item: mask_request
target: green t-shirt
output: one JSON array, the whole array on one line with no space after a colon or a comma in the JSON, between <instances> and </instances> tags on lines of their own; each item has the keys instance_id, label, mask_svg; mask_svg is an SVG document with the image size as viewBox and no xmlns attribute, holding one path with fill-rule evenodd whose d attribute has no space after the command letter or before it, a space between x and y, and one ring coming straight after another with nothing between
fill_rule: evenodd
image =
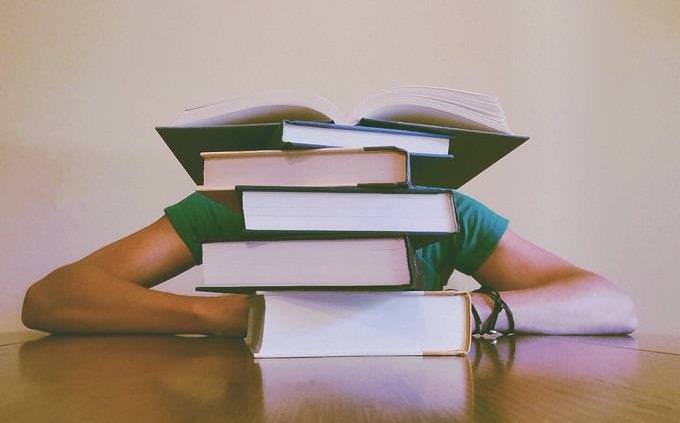
<instances>
[{"instance_id":1,"label":"green t-shirt","mask_svg":"<svg viewBox=\"0 0 680 423\"><path fill-rule=\"evenodd\" d=\"M459 192L454 192L454 197L459 225L459 232L440 241L416 250L416 256L425 275L425 290L437 290L446 284L454 268L469 275L474 273L492 252L508 226L508 220L494 212L479 202ZM241 238L244 233L244 223L242 215L218 203L199 193L193 193L181 201L165 209L165 213L180 237L190 250L196 263L202 264L202 254L201 243L205 241L232 240Z\"/></svg>"}]
</instances>

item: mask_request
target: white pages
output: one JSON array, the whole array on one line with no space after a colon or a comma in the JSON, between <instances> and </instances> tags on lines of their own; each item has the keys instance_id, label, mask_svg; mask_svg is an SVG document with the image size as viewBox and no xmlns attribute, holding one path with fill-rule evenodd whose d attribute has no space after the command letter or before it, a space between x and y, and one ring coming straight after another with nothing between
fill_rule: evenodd
<instances>
[{"instance_id":1,"label":"white pages","mask_svg":"<svg viewBox=\"0 0 680 423\"><path fill-rule=\"evenodd\" d=\"M282 141L287 142L303 144L321 145L331 147L373 147L392 146L402 149L410 153L448 155L450 142L447 136L404 131L390 131L370 129L354 126L316 126L312 124L293 122L283 122Z\"/></svg>"},{"instance_id":2,"label":"white pages","mask_svg":"<svg viewBox=\"0 0 680 423\"><path fill-rule=\"evenodd\" d=\"M352 112L344 116L335 105L323 97L296 91L282 91L267 93L252 94L202 106L187 108L171 126L206 126L232 124L246 124L279 122L283 120L334 120L336 123L354 125L362 118L366 118L500 132L511 133L506 121L503 110L497 98L484 94L446 88L421 86L407 86L384 90L359 103Z\"/></svg>"},{"instance_id":3,"label":"white pages","mask_svg":"<svg viewBox=\"0 0 680 423\"><path fill-rule=\"evenodd\" d=\"M470 342L470 300L468 294L451 291L425 292L421 291L367 292L261 292L251 298L248 332L246 343L257 358L329 356L414 355L451 355L467 353Z\"/></svg>"},{"instance_id":4,"label":"white pages","mask_svg":"<svg viewBox=\"0 0 680 423\"><path fill-rule=\"evenodd\" d=\"M457 222L451 192L431 193L326 192L320 191L252 191L244 190L242 200L242 204L246 230L277 231L337 231L360 232L444 233L457 233Z\"/></svg>"},{"instance_id":5,"label":"white pages","mask_svg":"<svg viewBox=\"0 0 680 423\"><path fill-rule=\"evenodd\" d=\"M404 238L361 238L356 239L324 239L257 241L239 241L203 243L203 285L213 287L285 287L306 286L310 287L375 286L400 286L409 285L411 281L406 243Z\"/></svg>"},{"instance_id":6,"label":"white pages","mask_svg":"<svg viewBox=\"0 0 680 423\"><path fill-rule=\"evenodd\" d=\"M232 190L238 185L283 186L354 186L358 184L392 184L408 182L408 158L405 152L392 149L374 150L365 150L361 148L332 148L328 149L296 150L235 151L231 152L207 152L201 153L204 163L204 185L198 190Z\"/></svg>"}]
</instances>

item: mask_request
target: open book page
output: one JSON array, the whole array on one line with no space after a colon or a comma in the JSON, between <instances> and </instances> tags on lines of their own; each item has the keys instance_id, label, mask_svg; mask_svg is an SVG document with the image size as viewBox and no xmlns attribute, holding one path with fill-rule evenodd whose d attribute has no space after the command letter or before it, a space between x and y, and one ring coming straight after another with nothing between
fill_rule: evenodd
<instances>
[{"instance_id":1,"label":"open book page","mask_svg":"<svg viewBox=\"0 0 680 423\"><path fill-rule=\"evenodd\" d=\"M320 96L299 91L277 91L277 92L257 94L234 98L211 104L187 108L171 126L181 127L222 125L233 124L250 124L279 122L283 120L308 120L325 121L338 119L340 113L336 106L326 99Z\"/></svg>"},{"instance_id":2,"label":"open book page","mask_svg":"<svg viewBox=\"0 0 680 423\"><path fill-rule=\"evenodd\" d=\"M467 91L440 87L416 86L405 86L386 90L382 93L367 99L367 101L382 94L409 96L426 98L445 103L456 104L460 106L493 116L503 116L503 111L497 98L489 95Z\"/></svg>"},{"instance_id":3,"label":"open book page","mask_svg":"<svg viewBox=\"0 0 680 423\"><path fill-rule=\"evenodd\" d=\"M355 125L362 118L422 124L510 133L503 111L497 99L492 96L465 91L446 88L409 86L389 89L374 95L359 103L350 116L344 116L335 105L323 97L298 91L280 91L271 93L250 95L203 106L187 108L171 126L180 127L269 123L285 120L334 121L341 124Z\"/></svg>"},{"instance_id":4,"label":"open book page","mask_svg":"<svg viewBox=\"0 0 680 423\"><path fill-rule=\"evenodd\" d=\"M505 121L504 113L497 99L491 96L453 89L430 87L417 87L413 86L389 89L370 97L358 105L352 113L352 120L367 118L382 120L415 123L468 129L489 130L497 132L511 133Z\"/></svg>"}]
</instances>

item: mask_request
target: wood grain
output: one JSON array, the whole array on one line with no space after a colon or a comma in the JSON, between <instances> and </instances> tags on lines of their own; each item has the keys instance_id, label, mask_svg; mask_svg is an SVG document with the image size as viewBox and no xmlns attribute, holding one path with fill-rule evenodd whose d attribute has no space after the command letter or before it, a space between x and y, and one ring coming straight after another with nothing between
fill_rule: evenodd
<instances>
[{"instance_id":1,"label":"wood grain","mask_svg":"<svg viewBox=\"0 0 680 423\"><path fill-rule=\"evenodd\" d=\"M495 344L475 343L468 357L351 357L253 360L241 341L220 338L157 336L50 337L0 346L0 421L32 422L37 421L262 421L301 422L312 421L385 422L443 421L676 421L680 408L680 356L668 352L677 340L616 338L554 337L520 337L504 339ZM650 350L654 345L660 346L660 352Z\"/></svg>"}]
</instances>

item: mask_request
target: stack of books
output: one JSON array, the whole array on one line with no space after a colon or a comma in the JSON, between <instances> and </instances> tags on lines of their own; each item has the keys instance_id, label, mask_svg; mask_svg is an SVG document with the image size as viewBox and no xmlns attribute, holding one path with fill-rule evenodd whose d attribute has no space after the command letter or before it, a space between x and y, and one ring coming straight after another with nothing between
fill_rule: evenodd
<instances>
[{"instance_id":1,"label":"stack of books","mask_svg":"<svg viewBox=\"0 0 680 423\"><path fill-rule=\"evenodd\" d=\"M490 97L462 91L421 87L405 87L382 92L359 105L352 118L342 121L331 104L317 97L289 93L270 95L263 99L253 96L186 110L173 125L156 129L196 183L197 190L244 215L244 238L203 243L203 283L196 289L204 291L252 293L246 342L256 357L344 356L351 355L445 355L466 353L470 343L470 300L468 294L451 291L425 291L415 249L458 232L458 225L452 189L458 187L528 139L510 134L498 101Z\"/></svg>"}]
</instances>

